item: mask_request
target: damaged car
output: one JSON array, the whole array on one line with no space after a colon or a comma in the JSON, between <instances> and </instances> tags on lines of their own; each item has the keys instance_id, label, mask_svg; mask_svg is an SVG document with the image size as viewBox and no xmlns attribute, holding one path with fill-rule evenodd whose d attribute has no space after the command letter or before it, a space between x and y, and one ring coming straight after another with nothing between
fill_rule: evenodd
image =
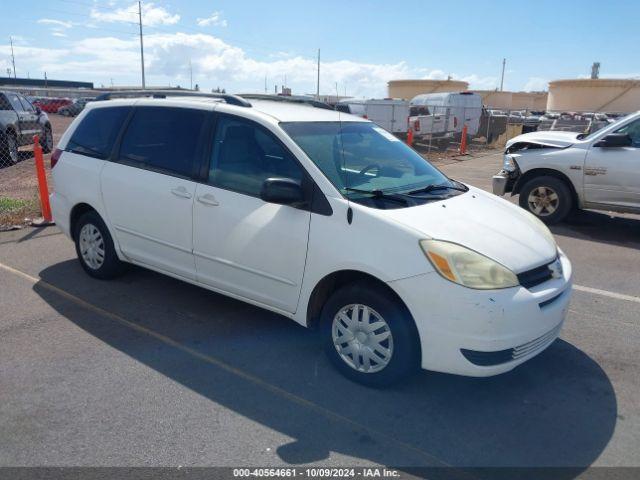
<instances>
[{"instance_id":1,"label":"damaged car","mask_svg":"<svg viewBox=\"0 0 640 480\"><path fill-rule=\"evenodd\" d=\"M533 132L517 136L507 142L501 171L493 177L493 192L501 197L506 194L519 195L519 205L549 225L563 221L573 209L591 209L631 213L640 213L640 110L623 118L602 129L589 134L571 132L545 131Z\"/></svg>"}]
</instances>

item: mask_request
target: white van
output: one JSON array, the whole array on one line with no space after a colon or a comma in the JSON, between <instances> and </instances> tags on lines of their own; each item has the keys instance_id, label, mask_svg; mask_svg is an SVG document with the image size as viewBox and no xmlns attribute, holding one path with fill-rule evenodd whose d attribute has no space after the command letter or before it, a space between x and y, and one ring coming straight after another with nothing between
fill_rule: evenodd
<instances>
[{"instance_id":1,"label":"white van","mask_svg":"<svg viewBox=\"0 0 640 480\"><path fill-rule=\"evenodd\" d=\"M339 101L335 109L345 113L349 113L363 118L368 119L388 131L395 134L406 134L408 128L409 106L409 102L405 100L393 99L370 99L366 100L350 99Z\"/></svg>"},{"instance_id":2,"label":"white van","mask_svg":"<svg viewBox=\"0 0 640 480\"><path fill-rule=\"evenodd\" d=\"M489 193L450 179L395 136L366 119L334 111L279 101L251 100L231 95L137 92L154 98L131 98L90 102L64 134L51 159L55 190L50 199L57 226L74 241L81 267L92 277L108 280L124 273L129 262L284 315L307 327L316 327L329 359L345 376L367 385L382 386L398 381L419 368L464 375L487 376L508 371L543 351L557 338L568 309L572 280L571 265L544 224L523 209Z\"/></svg>"},{"instance_id":3,"label":"white van","mask_svg":"<svg viewBox=\"0 0 640 480\"><path fill-rule=\"evenodd\" d=\"M451 92L435 93L418 95L411 100L410 106L415 108L424 107L428 107L430 115L439 116L443 116L447 119L444 122L453 132L458 134L462 132L465 125L467 126L467 135L474 136L478 133L482 111L482 98L478 93L466 92ZM412 114L410 118L410 123L416 120Z\"/></svg>"}]
</instances>

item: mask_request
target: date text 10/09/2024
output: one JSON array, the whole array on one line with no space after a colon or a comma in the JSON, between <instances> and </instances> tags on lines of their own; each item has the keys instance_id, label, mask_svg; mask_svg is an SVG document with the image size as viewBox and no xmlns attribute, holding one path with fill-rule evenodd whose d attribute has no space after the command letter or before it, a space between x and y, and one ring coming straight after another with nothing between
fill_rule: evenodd
<instances>
[{"instance_id":1,"label":"date text 10/09/2024","mask_svg":"<svg viewBox=\"0 0 640 480\"><path fill-rule=\"evenodd\" d=\"M307 468L303 469L289 468L241 468L233 469L233 477L267 477L294 478L298 477L313 478L392 478L401 476L397 470L385 468Z\"/></svg>"}]
</instances>

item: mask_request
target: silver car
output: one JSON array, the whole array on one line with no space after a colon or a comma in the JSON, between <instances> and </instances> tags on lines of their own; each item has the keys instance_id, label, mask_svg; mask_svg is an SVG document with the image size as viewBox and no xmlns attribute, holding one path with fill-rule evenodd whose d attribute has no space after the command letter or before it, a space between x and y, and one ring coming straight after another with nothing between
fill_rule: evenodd
<instances>
[{"instance_id":1,"label":"silver car","mask_svg":"<svg viewBox=\"0 0 640 480\"><path fill-rule=\"evenodd\" d=\"M493 177L493 190L495 194L502 196L509 192L513 195L519 195L519 204L548 224L560 222L574 209L594 209L621 212L640 213L640 111L629 115L602 129L588 135L581 133L553 131L539 131L520 135L507 142L502 170Z\"/></svg>"}]
</instances>

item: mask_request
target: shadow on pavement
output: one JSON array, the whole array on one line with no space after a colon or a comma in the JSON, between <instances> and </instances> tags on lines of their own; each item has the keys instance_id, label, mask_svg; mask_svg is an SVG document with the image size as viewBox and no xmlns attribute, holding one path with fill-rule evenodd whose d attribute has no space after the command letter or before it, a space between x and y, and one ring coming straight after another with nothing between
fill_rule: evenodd
<instances>
[{"instance_id":1,"label":"shadow on pavement","mask_svg":"<svg viewBox=\"0 0 640 480\"><path fill-rule=\"evenodd\" d=\"M550 226L551 231L555 234L578 239L585 239L592 240L596 242L633 248L640 249L640 220L637 215L629 216L622 216L619 214L612 216L604 212L600 212L584 210L576 212L569 216L565 222L557 225Z\"/></svg>"},{"instance_id":2,"label":"shadow on pavement","mask_svg":"<svg viewBox=\"0 0 640 480\"><path fill-rule=\"evenodd\" d=\"M348 420L333 419L225 369L68 301L39 282L33 289L60 314L90 334L136 360L218 404L296 440L278 447L277 454L290 465L324 460L333 451L385 465L434 466L433 457L456 467L588 466L599 456L613 434L617 413L616 397L609 379L596 362L570 344L559 339L547 351L513 371L494 378L478 379L423 372L407 383L390 390L373 390L348 382L329 366L316 342L313 333L280 316L143 269L134 268L120 280L104 283L87 277L76 261L66 261L41 271L43 281L204 354L328 410ZM580 470L560 471L554 478L573 478ZM356 423L383 434L378 435L359 428Z\"/></svg>"}]
</instances>

